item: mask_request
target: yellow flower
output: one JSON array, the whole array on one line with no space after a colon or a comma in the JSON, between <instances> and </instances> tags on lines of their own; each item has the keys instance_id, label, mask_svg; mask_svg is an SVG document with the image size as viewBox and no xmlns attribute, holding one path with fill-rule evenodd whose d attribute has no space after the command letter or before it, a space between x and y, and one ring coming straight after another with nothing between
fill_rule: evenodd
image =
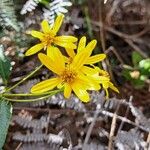
<instances>
[{"instance_id":1,"label":"yellow flower","mask_svg":"<svg viewBox=\"0 0 150 150\"><path fill-rule=\"evenodd\" d=\"M88 52L89 53L88 58L87 57L85 62L84 60L84 65L81 66L83 67L79 70L83 73L87 74L91 74L96 73L95 69L92 68L91 65L100 61L104 60L106 56L105 54L99 54L92 56L91 55L97 43L97 41L95 40L93 40L86 45L86 38L84 35L80 40L77 48L77 52L76 54L74 49L66 48L66 51L69 57L65 57L64 55L65 62L68 62L66 63L71 64L73 60L76 55L77 54L82 53L80 52L84 53ZM50 51L49 49L47 54L52 60L53 58L52 49L52 47ZM87 65L88 65L88 66L84 66ZM89 66L90 65L90 68Z\"/></svg>"},{"instance_id":2,"label":"yellow flower","mask_svg":"<svg viewBox=\"0 0 150 150\"><path fill-rule=\"evenodd\" d=\"M90 55L91 55L97 43L97 41L95 40L93 40L86 45L86 38L84 35L80 40L78 44L77 50L77 54L83 51L89 51L90 53ZM89 57L85 63L86 64L93 64L103 60L107 57L106 56L105 54L96 54L98 55L90 56L89 55ZM66 48L66 51L69 57L69 59L73 59L76 54L74 50L75 49L72 49ZM69 63L69 60L68 61Z\"/></svg>"},{"instance_id":3,"label":"yellow flower","mask_svg":"<svg viewBox=\"0 0 150 150\"><path fill-rule=\"evenodd\" d=\"M40 93L45 92L51 90L56 87L61 88L59 87L64 87L64 96L67 98L69 98L71 94L72 91L78 96L80 100L84 102L88 102L90 100L89 97L87 90L98 90L100 89L100 85L93 80L87 76L81 73L80 70L83 66L89 57L90 53L88 52L82 52L78 54L75 56L74 57L71 64L67 65L65 64L64 57L61 53L58 48L55 47L53 51L52 52L52 56L54 57L50 57L46 55L41 53L38 55L40 60L49 70L53 71L56 75L56 77L41 82L33 86L31 90L32 93Z\"/></svg>"},{"instance_id":4,"label":"yellow flower","mask_svg":"<svg viewBox=\"0 0 150 150\"><path fill-rule=\"evenodd\" d=\"M108 100L109 96L108 89L109 88L118 93L119 93L119 89L118 91L117 87L114 86L112 82L111 83L109 79L108 81L102 81L102 84L101 82L103 89L104 87L104 89L106 93L106 97Z\"/></svg>"},{"instance_id":5,"label":"yellow flower","mask_svg":"<svg viewBox=\"0 0 150 150\"><path fill-rule=\"evenodd\" d=\"M110 76L109 76L108 72L107 72L103 70L98 67L95 67L95 70L98 72L95 74L91 75L91 79L100 84L101 84L103 89L105 90L106 94L106 96L107 100L109 96L108 89L109 88L118 93L119 93L119 91L113 84L110 80Z\"/></svg>"},{"instance_id":6,"label":"yellow flower","mask_svg":"<svg viewBox=\"0 0 150 150\"><path fill-rule=\"evenodd\" d=\"M45 20L43 20L41 24L42 30L44 32L41 32L33 30L31 31L31 35L36 38L38 38L41 42L32 47L28 50L27 51L25 54L27 56L33 55L34 54L38 52L42 49L45 48L43 49L49 48L49 51L53 45L58 45L62 47L74 49L76 48L76 45L73 43L77 41L77 38L73 36L56 36L56 35L60 28L61 27L64 16L65 15L60 14L56 19L54 24L53 26L49 26L48 22Z\"/></svg>"}]
</instances>

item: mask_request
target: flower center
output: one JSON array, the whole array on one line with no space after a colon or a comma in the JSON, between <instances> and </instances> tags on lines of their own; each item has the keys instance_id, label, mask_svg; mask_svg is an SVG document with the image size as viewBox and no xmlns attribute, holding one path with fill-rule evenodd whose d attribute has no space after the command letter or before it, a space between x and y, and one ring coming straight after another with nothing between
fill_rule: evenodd
<instances>
[{"instance_id":1,"label":"flower center","mask_svg":"<svg viewBox=\"0 0 150 150\"><path fill-rule=\"evenodd\" d=\"M50 34L45 34L43 40L42 41L46 47L51 45L51 44L54 40L54 36Z\"/></svg>"},{"instance_id":2,"label":"flower center","mask_svg":"<svg viewBox=\"0 0 150 150\"><path fill-rule=\"evenodd\" d=\"M77 73L67 68L68 69L65 69L61 76L61 77L64 82L71 83L73 82L77 75Z\"/></svg>"}]
</instances>

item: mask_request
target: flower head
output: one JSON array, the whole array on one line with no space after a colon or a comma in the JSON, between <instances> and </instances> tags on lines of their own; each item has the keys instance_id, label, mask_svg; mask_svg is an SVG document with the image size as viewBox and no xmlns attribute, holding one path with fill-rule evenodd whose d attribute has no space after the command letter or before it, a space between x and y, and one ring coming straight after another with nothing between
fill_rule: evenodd
<instances>
[{"instance_id":1,"label":"flower head","mask_svg":"<svg viewBox=\"0 0 150 150\"><path fill-rule=\"evenodd\" d=\"M48 22L45 20L43 20L41 24L42 30L42 32L37 31L33 30L31 31L31 35L34 37L39 39L40 41L40 43L35 45L36 46L31 47L25 54L27 56L33 55L34 54L38 52L43 49L48 49L48 51L50 50L53 45L57 45L62 47L74 49L76 48L76 45L73 43L77 41L77 38L73 36L57 36L57 32L58 32L62 24L62 23L64 16L65 15L60 14L56 19L53 25L51 26L49 26Z\"/></svg>"},{"instance_id":2,"label":"flower head","mask_svg":"<svg viewBox=\"0 0 150 150\"><path fill-rule=\"evenodd\" d=\"M72 90L78 96L80 100L84 102L88 102L89 100L89 95L87 91L88 90L96 90L100 89L100 85L90 78L81 72L80 70L83 66L87 60L89 56L89 52L84 52L80 53L75 56L74 56L73 60L71 64L66 64L64 60L64 56L61 53L58 48L54 47L53 46L52 57L50 57L46 55L41 53L38 55L40 60L49 70L53 71L56 75L54 78L43 81L33 86L31 90L32 93L38 93L45 92L51 90L56 87L61 88L59 87L64 87L64 95L67 99L68 98L70 97Z\"/></svg>"},{"instance_id":3,"label":"flower head","mask_svg":"<svg viewBox=\"0 0 150 150\"><path fill-rule=\"evenodd\" d=\"M102 86L106 93L106 97L108 100L109 95L108 90L109 88L118 93L119 93L119 91L113 84L110 80L110 76L109 75L107 71L106 73L106 71L99 68L100 67L95 67L96 72L97 71L96 75L94 72L93 75L90 75L91 79L95 80L95 82L99 83L101 86L102 84Z\"/></svg>"},{"instance_id":4,"label":"flower head","mask_svg":"<svg viewBox=\"0 0 150 150\"><path fill-rule=\"evenodd\" d=\"M86 38L84 35L80 40L77 47L77 54L84 51L87 52L91 53L90 54L89 57L86 61L85 64L88 64L86 65L91 64L89 65L96 63L105 59L106 57L106 55L104 54L99 54L92 56L91 55L97 43L97 41L95 40L93 40L86 45ZM76 54L74 49L72 49L66 48L66 51L69 57L70 58L66 58L67 63L68 62L72 62L69 60L72 60Z\"/></svg>"},{"instance_id":5,"label":"flower head","mask_svg":"<svg viewBox=\"0 0 150 150\"><path fill-rule=\"evenodd\" d=\"M92 74L98 72L94 69L93 69L92 65L105 59L106 57L106 55L104 54L97 54L93 56L91 56L94 49L97 43L97 41L95 40L93 40L86 45L86 38L84 35L80 40L78 44L76 52L75 53L75 49L72 49L66 48L66 51L69 57L65 57L64 55L64 59L67 64L71 64L72 63L72 61L74 65L74 63L75 62L75 68L80 67L78 66L76 64L76 59L78 60L77 61L81 61L83 63L84 61L84 64L81 65L80 70L83 74ZM52 48L50 52L49 50L47 54L51 59L53 59L53 55L52 50L53 52ZM84 56L85 53L87 53L86 58L81 57L82 54ZM79 58L83 58L84 60L77 59L79 57ZM75 61L73 62L73 60Z\"/></svg>"}]
</instances>

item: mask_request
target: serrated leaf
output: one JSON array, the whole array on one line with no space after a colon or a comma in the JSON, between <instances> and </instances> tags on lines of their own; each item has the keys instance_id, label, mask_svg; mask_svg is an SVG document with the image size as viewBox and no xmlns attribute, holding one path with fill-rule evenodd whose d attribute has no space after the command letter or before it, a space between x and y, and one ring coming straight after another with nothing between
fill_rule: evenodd
<instances>
[{"instance_id":1,"label":"serrated leaf","mask_svg":"<svg viewBox=\"0 0 150 150\"><path fill-rule=\"evenodd\" d=\"M11 65L10 61L4 54L4 49L2 45L0 45L0 75L2 78L4 83L6 84L11 72Z\"/></svg>"},{"instance_id":2,"label":"serrated leaf","mask_svg":"<svg viewBox=\"0 0 150 150\"><path fill-rule=\"evenodd\" d=\"M11 104L10 104L6 101L4 101L1 97L0 99L0 150L2 150L2 148L4 144L5 143L6 137L8 130L9 125L12 114L12 108Z\"/></svg>"},{"instance_id":3,"label":"serrated leaf","mask_svg":"<svg viewBox=\"0 0 150 150\"><path fill-rule=\"evenodd\" d=\"M139 62L144 58L137 52L135 50L132 54L132 62L134 66L134 67L138 67Z\"/></svg>"}]
</instances>

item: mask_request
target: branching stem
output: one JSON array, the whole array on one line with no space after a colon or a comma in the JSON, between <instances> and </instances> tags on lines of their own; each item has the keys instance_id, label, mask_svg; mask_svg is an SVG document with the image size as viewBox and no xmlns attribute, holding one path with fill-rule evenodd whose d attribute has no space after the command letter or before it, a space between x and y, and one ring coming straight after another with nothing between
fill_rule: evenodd
<instances>
[{"instance_id":1,"label":"branching stem","mask_svg":"<svg viewBox=\"0 0 150 150\"><path fill-rule=\"evenodd\" d=\"M42 100L47 98L59 92L61 90L56 90L58 91L53 92L48 95L41 97L30 99L13 99L5 97L2 98L4 99L11 102L33 102Z\"/></svg>"},{"instance_id":2,"label":"branching stem","mask_svg":"<svg viewBox=\"0 0 150 150\"><path fill-rule=\"evenodd\" d=\"M34 71L33 71L20 81L18 82L13 86L7 89L6 89L5 93L10 91L22 83L29 78L34 74L41 69L43 65L38 66Z\"/></svg>"}]
</instances>

